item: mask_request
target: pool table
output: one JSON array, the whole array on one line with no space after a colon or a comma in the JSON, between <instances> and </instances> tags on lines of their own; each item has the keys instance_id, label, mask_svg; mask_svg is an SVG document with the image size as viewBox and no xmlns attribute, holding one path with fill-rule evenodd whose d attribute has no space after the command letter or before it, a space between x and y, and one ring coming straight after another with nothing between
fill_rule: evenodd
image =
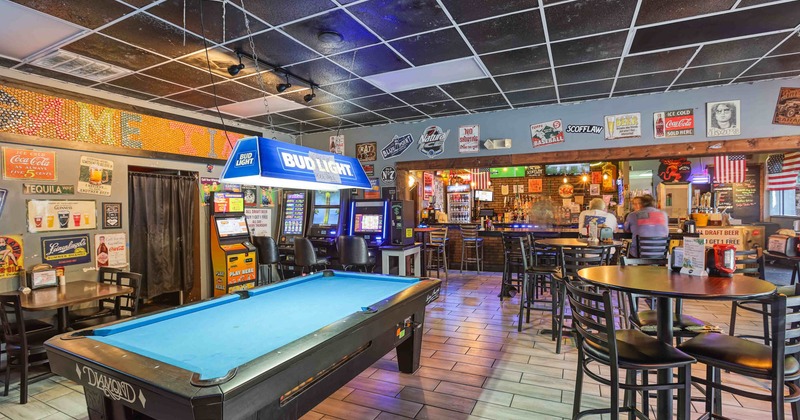
<instances>
[{"instance_id":1,"label":"pool table","mask_svg":"<svg viewBox=\"0 0 800 420\"><path fill-rule=\"evenodd\" d=\"M106 325L56 336L45 343L52 371L83 385L90 419L127 418L186 419L259 419L298 418L395 347L400 372L412 373L418 368L425 310L426 305L438 297L441 283L438 279L402 277L326 270L315 274Z\"/></svg>"}]
</instances>

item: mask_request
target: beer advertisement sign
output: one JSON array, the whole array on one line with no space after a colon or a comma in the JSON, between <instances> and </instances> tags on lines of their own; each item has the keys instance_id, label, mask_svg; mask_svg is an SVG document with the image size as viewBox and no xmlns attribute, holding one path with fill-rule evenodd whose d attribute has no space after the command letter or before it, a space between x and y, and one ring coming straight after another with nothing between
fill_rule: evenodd
<instances>
[{"instance_id":1,"label":"beer advertisement sign","mask_svg":"<svg viewBox=\"0 0 800 420\"><path fill-rule=\"evenodd\" d=\"M446 139L449 136L450 130L444 131L441 127L433 125L434 126L428 126L423 132L418 141L418 150L423 154L430 158L433 158L443 153Z\"/></svg>"},{"instance_id":2,"label":"beer advertisement sign","mask_svg":"<svg viewBox=\"0 0 800 420\"><path fill-rule=\"evenodd\" d=\"M362 164L362 168L367 176L374 176L374 164Z\"/></svg>"},{"instance_id":3,"label":"beer advertisement sign","mask_svg":"<svg viewBox=\"0 0 800 420\"><path fill-rule=\"evenodd\" d=\"M666 138L682 136L689 136L694 135L694 113L693 109L684 109L662 112L658 112L654 113L654 132L655 138Z\"/></svg>"},{"instance_id":4,"label":"beer advertisement sign","mask_svg":"<svg viewBox=\"0 0 800 420\"><path fill-rule=\"evenodd\" d=\"M783 87L780 90L774 113L773 124L790 125L800 125L800 88L789 88Z\"/></svg>"},{"instance_id":5,"label":"beer advertisement sign","mask_svg":"<svg viewBox=\"0 0 800 420\"><path fill-rule=\"evenodd\" d=\"M629 113L627 114L621 114L605 116L605 139L608 140L641 137L641 113Z\"/></svg>"},{"instance_id":6,"label":"beer advertisement sign","mask_svg":"<svg viewBox=\"0 0 800 420\"><path fill-rule=\"evenodd\" d=\"M16 277L20 271L24 268L24 260L22 235L0 235L0 279Z\"/></svg>"},{"instance_id":7,"label":"beer advertisement sign","mask_svg":"<svg viewBox=\"0 0 800 420\"><path fill-rule=\"evenodd\" d=\"M345 150L345 142L344 135L333 135L335 136L330 136L329 141L329 151L332 153L343 155Z\"/></svg>"},{"instance_id":8,"label":"beer advertisement sign","mask_svg":"<svg viewBox=\"0 0 800 420\"><path fill-rule=\"evenodd\" d=\"M404 153L414 142L413 136L410 133L402 136L395 135L389 143L381 149L381 154L384 160L387 160L392 158L397 157Z\"/></svg>"},{"instance_id":9,"label":"beer advertisement sign","mask_svg":"<svg viewBox=\"0 0 800 420\"><path fill-rule=\"evenodd\" d=\"M126 233L116 233L114 234L95 234L95 259L97 267L114 267L119 268L128 266L128 259Z\"/></svg>"},{"instance_id":10,"label":"beer advertisement sign","mask_svg":"<svg viewBox=\"0 0 800 420\"><path fill-rule=\"evenodd\" d=\"M27 216L28 232L32 233L43 232L75 230L89 230L97 228L96 217L96 202L92 200L27 200Z\"/></svg>"},{"instance_id":11,"label":"beer advertisement sign","mask_svg":"<svg viewBox=\"0 0 800 420\"><path fill-rule=\"evenodd\" d=\"M89 234L82 234L78 235L74 235L44 238L41 239L42 251L42 262L55 266L62 266L89 263L91 259L89 239Z\"/></svg>"},{"instance_id":12,"label":"beer advertisement sign","mask_svg":"<svg viewBox=\"0 0 800 420\"><path fill-rule=\"evenodd\" d=\"M530 125L532 145L535 148L543 146L561 143L565 141L562 122L561 119Z\"/></svg>"},{"instance_id":13,"label":"beer advertisement sign","mask_svg":"<svg viewBox=\"0 0 800 420\"><path fill-rule=\"evenodd\" d=\"M268 208L245 208L245 216L248 228L252 236L271 236L272 216L272 209Z\"/></svg>"},{"instance_id":14,"label":"beer advertisement sign","mask_svg":"<svg viewBox=\"0 0 800 420\"><path fill-rule=\"evenodd\" d=\"M56 162L56 157L55 152L50 152L11 148L12 147L3 147L3 179L9 180L14 179L30 180L53 181L57 181Z\"/></svg>"},{"instance_id":15,"label":"beer advertisement sign","mask_svg":"<svg viewBox=\"0 0 800 420\"><path fill-rule=\"evenodd\" d=\"M91 157L82 156L80 162L80 168L77 192L81 193L107 196L111 196L111 187L113 168L113 161Z\"/></svg>"},{"instance_id":16,"label":"beer advertisement sign","mask_svg":"<svg viewBox=\"0 0 800 420\"><path fill-rule=\"evenodd\" d=\"M377 156L377 142L370 142L366 143L356 143L356 157L359 161L366 162L375 161Z\"/></svg>"},{"instance_id":17,"label":"beer advertisement sign","mask_svg":"<svg viewBox=\"0 0 800 420\"><path fill-rule=\"evenodd\" d=\"M38 184L29 184L25 183L23 186L23 194L30 195L71 195L75 194L75 186L73 185Z\"/></svg>"},{"instance_id":18,"label":"beer advertisement sign","mask_svg":"<svg viewBox=\"0 0 800 420\"><path fill-rule=\"evenodd\" d=\"M736 100L730 100L732 101L712 102L707 103L707 137L714 137L741 135L741 126L740 111L741 113L740 101Z\"/></svg>"},{"instance_id":19,"label":"beer advertisement sign","mask_svg":"<svg viewBox=\"0 0 800 420\"><path fill-rule=\"evenodd\" d=\"M479 125L467 125L459 127L459 134L458 141L459 153L478 153L480 149L480 129Z\"/></svg>"}]
</instances>

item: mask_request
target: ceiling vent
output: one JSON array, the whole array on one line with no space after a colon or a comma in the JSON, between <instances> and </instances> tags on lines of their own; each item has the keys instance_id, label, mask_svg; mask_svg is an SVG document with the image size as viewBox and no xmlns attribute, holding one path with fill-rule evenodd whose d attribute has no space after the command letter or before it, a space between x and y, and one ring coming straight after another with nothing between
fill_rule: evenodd
<instances>
[{"instance_id":1,"label":"ceiling vent","mask_svg":"<svg viewBox=\"0 0 800 420\"><path fill-rule=\"evenodd\" d=\"M61 50L57 50L52 53L35 60L30 64L40 67L83 78L100 82L120 77L134 72L127 69L73 53Z\"/></svg>"}]
</instances>

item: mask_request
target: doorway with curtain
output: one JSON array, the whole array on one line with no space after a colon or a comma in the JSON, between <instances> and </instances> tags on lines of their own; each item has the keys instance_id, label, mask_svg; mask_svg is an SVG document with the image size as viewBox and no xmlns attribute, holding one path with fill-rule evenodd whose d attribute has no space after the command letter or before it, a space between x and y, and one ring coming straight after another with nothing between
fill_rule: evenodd
<instances>
[{"instance_id":1,"label":"doorway with curtain","mask_svg":"<svg viewBox=\"0 0 800 420\"><path fill-rule=\"evenodd\" d=\"M181 304L186 300L190 301L200 299L199 270L199 194L197 173L156 170L147 168L129 168L129 214L131 271L143 274L141 297L148 302L160 296L172 296L157 301L169 305Z\"/></svg>"}]
</instances>

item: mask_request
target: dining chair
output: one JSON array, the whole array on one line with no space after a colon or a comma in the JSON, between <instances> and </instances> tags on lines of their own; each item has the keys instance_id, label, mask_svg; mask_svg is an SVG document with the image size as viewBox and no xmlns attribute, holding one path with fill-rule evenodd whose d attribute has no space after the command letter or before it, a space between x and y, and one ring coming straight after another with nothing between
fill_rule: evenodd
<instances>
[{"instance_id":1,"label":"dining chair","mask_svg":"<svg viewBox=\"0 0 800 420\"><path fill-rule=\"evenodd\" d=\"M371 272L374 268L376 261L375 256L370 256L368 245L365 239L360 236L356 236L342 235L337 238L337 249L339 256L339 261L345 271L353 267L364 272Z\"/></svg>"},{"instance_id":2,"label":"dining chair","mask_svg":"<svg viewBox=\"0 0 800 420\"><path fill-rule=\"evenodd\" d=\"M484 239L479 236L479 230L480 226L476 225L460 225L462 242L460 271L463 273L465 263L467 266L467 270L470 263L474 263L476 267L476 272L478 275L483 267L484 243ZM472 253L472 257L469 256L470 252Z\"/></svg>"},{"instance_id":3,"label":"dining chair","mask_svg":"<svg viewBox=\"0 0 800 420\"><path fill-rule=\"evenodd\" d=\"M638 418L648 418L649 406L649 395L652 390L678 389L678 418L689 418L691 403L691 365L696 360L683 352L635 329L617 329L611 296L607 289L588 286L578 280L566 279L564 284L573 314L573 328L578 354L572 418L577 419L587 415L609 414L612 420L618 420L621 413L630 413ZM584 375L610 388L610 407L581 410ZM648 372L678 368L678 378L662 382L650 383ZM609 368L608 378L603 376L594 364L602 365ZM637 407L637 391L642 391L641 409ZM624 404L619 405L620 390L624 390ZM621 379L620 369L625 372L625 381Z\"/></svg>"},{"instance_id":4,"label":"dining chair","mask_svg":"<svg viewBox=\"0 0 800 420\"><path fill-rule=\"evenodd\" d=\"M523 312L525 313L525 322L530 322L530 312L533 310L549 312L551 316L551 329L554 341L555 339L557 313L554 294L551 292L557 290L552 276L552 272L539 271L539 268L533 265L531 248L530 235L511 237L507 240L510 242L517 241L516 247L519 251L519 256L522 266L522 282L520 298L520 305L518 317L518 332L521 332L522 328ZM550 296L545 296L543 292L539 293L539 288L551 291Z\"/></svg>"},{"instance_id":5,"label":"dining chair","mask_svg":"<svg viewBox=\"0 0 800 420\"><path fill-rule=\"evenodd\" d=\"M303 275L308 268L308 273L315 272L315 269L321 267L327 267L329 260L325 257L318 257L310 240L306 238L299 237L294 239L294 262L295 266L301 267L299 275Z\"/></svg>"},{"instance_id":6,"label":"dining chair","mask_svg":"<svg viewBox=\"0 0 800 420\"><path fill-rule=\"evenodd\" d=\"M27 331L21 304L20 294L0 294L0 322L2 326L2 337L5 344L7 357L6 362L4 396L8 395L12 368L20 370L20 404L26 404L28 399L29 368L48 363L43 342L59 333L55 327L33 331Z\"/></svg>"},{"instance_id":7,"label":"dining chair","mask_svg":"<svg viewBox=\"0 0 800 420\"><path fill-rule=\"evenodd\" d=\"M501 239L503 246L503 269L501 281L501 293L499 295L501 302L505 296L512 296L515 291L522 289L525 275L522 259L524 251L520 249L519 242L521 235L513 233L502 232Z\"/></svg>"},{"instance_id":8,"label":"dining chair","mask_svg":"<svg viewBox=\"0 0 800 420\"><path fill-rule=\"evenodd\" d=\"M603 265L607 259L607 250L603 248L583 247L578 247L570 248L561 246L560 253L561 272L554 275L555 280L554 284L557 289L557 298L555 304L557 307L557 325L553 335L557 339L556 346L556 354L560 354L563 340L563 334L565 326L565 320L573 317L567 313L566 282L579 279L577 272L584 268Z\"/></svg>"},{"instance_id":9,"label":"dining chair","mask_svg":"<svg viewBox=\"0 0 800 420\"><path fill-rule=\"evenodd\" d=\"M116 274L118 286L129 286L133 290L128 294L116 297L115 302L114 309L111 314L81 320L69 325L69 329L76 330L89 328L134 316L138 314L138 308L141 295L142 274L121 271Z\"/></svg>"},{"instance_id":10,"label":"dining chair","mask_svg":"<svg viewBox=\"0 0 800 420\"><path fill-rule=\"evenodd\" d=\"M778 293L764 299L771 309L770 314L770 346L741 337L737 337L721 334L703 333L678 345L679 349L691 355L707 367L705 377L693 377L691 381L706 386L706 400L705 411L713 417L722 417L721 391L757 400L770 402L773 420L784 419L784 403L791 403L792 418L797 420L800 413L800 295L800 285L795 285L794 293L791 297ZM724 384L720 375L721 370L746 377L769 381L770 385L766 392L755 392L736 383ZM761 337L753 337L760 341Z\"/></svg>"},{"instance_id":11,"label":"dining chair","mask_svg":"<svg viewBox=\"0 0 800 420\"><path fill-rule=\"evenodd\" d=\"M443 269L447 281L448 277L448 265L447 254L448 230L447 226L443 228L429 232L428 239L429 242L425 244L426 259L426 272L435 269L437 279L439 276L439 270Z\"/></svg>"},{"instance_id":12,"label":"dining chair","mask_svg":"<svg viewBox=\"0 0 800 420\"><path fill-rule=\"evenodd\" d=\"M68 325L92 318L112 315L116 304L116 297L99 299L95 305L89 308L71 309L67 311L67 321ZM107 267L99 267L97 271L97 279L98 283L114 285L118 284L117 279L117 275L121 270L117 268Z\"/></svg>"},{"instance_id":13,"label":"dining chair","mask_svg":"<svg viewBox=\"0 0 800 420\"><path fill-rule=\"evenodd\" d=\"M628 255L634 257L652 259L666 259L668 256L670 239L669 236L661 237L649 237L636 235L633 239L631 247L629 248Z\"/></svg>"}]
</instances>

